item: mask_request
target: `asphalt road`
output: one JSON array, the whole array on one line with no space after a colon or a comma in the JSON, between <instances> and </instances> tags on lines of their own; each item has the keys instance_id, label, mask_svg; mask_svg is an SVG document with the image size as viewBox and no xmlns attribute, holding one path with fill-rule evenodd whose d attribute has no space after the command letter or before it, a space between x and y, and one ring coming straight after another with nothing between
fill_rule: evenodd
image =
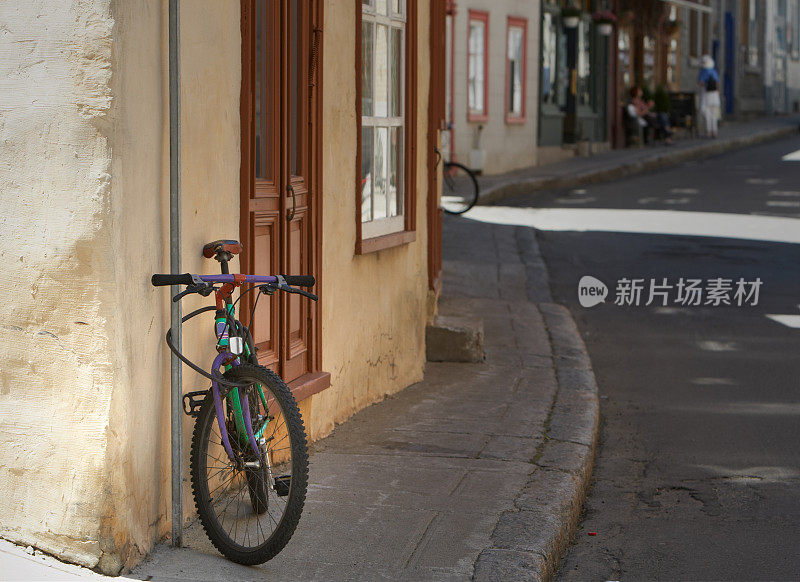
<instances>
[{"instance_id":1,"label":"asphalt road","mask_svg":"<svg viewBox=\"0 0 800 582\"><path fill-rule=\"evenodd\" d=\"M800 148L800 139L795 138L689 163L666 171L573 191L543 193L515 204L547 208L584 209L577 216L588 225L586 231L552 230L537 222L539 243L548 268L553 299L569 306L586 341L600 387L603 422L595 476L582 523L557 578L563 580L713 580L800 579L800 331L774 321L767 314L800 314L800 248L796 242L800 233L800 162L783 162L780 157ZM757 305L752 297L740 307L730 292L731 306L707 306L709 279L762 280ZM606 302L588 309L578 303L578 282L584 274L594 276L610 288ZM618 282L623 278L644 280L640 305L615 305ZM676 302L679 279L701 279L704 292L700 306ZM636 209L650 212L635 215L621 213L613 232L601 231L609 215L594 223L589 209ZM648 306L650 279L663 283L672 284L665 307L661 294ZM651 232L625 232L625 220L638 221L647 218ZM730 219L730 214L746 216L754 231ZM719 231L715 237L701 236L711 230ZM771 215L793 220L770 221Z\"/></svg>"}]
</instances>

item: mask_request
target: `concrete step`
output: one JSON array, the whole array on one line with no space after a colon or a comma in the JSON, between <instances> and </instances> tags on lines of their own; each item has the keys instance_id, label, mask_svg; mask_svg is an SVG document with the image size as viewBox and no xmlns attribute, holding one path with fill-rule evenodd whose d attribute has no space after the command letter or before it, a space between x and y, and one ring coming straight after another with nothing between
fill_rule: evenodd
<instances>
[{"instance_id":1,"label":"concrete step","mask_svg":"<svg viewBox=\"0 0 800 582\"><path fill-rule=\"evenodd\" d=\"M434 320L433 324L426 326L426 342L427 360L433 362L483 362L485 357L483 320L478 317L467 315L437 315Z\"/></svg>"}]
</instances>

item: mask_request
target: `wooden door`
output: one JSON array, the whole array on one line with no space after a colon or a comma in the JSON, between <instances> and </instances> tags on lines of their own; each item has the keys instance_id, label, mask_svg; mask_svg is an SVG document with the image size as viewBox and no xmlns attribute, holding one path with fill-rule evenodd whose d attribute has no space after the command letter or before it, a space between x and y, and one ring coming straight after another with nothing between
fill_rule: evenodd
<instances>
[{"instance_id":1,"label":"wooden door","mask_svg":"<svg viewBox=\"0 0 800 582\"><path fill-rule=\"evenodd\" d=\"M315 236L312 210L315 193L313 182L315 132L317 128L312 115L312 92L315 74L314 28L311 0L242 0L243 69L242 96L242 213L241 236L245 249L242 260L243 270L257 274L315 274ZM260 299L253 325L253 333L260 363L274 369L289 383L315 370L314 341L315 310L310 307L308 299L281 293ZM249 319L250 303L242 307L245 322Z\"/></svg>"}]
</instances>

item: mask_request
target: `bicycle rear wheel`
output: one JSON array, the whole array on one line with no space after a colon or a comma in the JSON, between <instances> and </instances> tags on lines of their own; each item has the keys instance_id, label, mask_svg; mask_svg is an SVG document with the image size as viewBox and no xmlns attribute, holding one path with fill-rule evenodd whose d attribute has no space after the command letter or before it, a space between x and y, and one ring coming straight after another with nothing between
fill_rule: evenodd
<instances>
[{"instance_id":1,"label":"bicycle rear wheel","mask_svg":"<svg viewBox=\"0 0 800 582\"><path fill-rule=\"evenodd\" d=\"M443 171L442 209L449 214L461 214L472 208L478 200L479 189L477 181L473 172L460 163L452 162L445 162Z\"/></svg>"},{"instance_id":2,"label":"bicycle rear wheel","mask_svg":"<svg viewBox=\"0 0 800 582\"><path fill-rule=\"evenodd\" d=\"M250 565L266 562L282 550L293 534L301 516L306 494L308 474L308 453L304 426L296 403L285 383L273 372L261 366L242 364L226 372L224 378L249 383L245 389L255 431L266 424L259 445L261 457L267 461L261 464L252 448L238 436L230 404L223 398L228 438L239 462L234 464L226 455L217 421L213 397L210 393L204 401L194 429L191 454L191 472L193 492L200 521L210 540L221 553L234 562ZM261 385L267 404L266 410L258 395L257 385Z\"/></svg>"}]
</instances>

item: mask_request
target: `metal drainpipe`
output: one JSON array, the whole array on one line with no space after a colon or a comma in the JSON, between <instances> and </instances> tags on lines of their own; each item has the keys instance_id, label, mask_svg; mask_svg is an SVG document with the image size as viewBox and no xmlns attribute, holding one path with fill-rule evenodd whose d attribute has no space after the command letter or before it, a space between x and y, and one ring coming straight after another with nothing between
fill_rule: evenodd
<instances>
[{"instance_id":1,"label":"metal drainpipe","mask_svg":"<svg viewBox=\"0 0 800 582\"><path fill-rule=\"evenodd\" d=\"M180 240L180 229L181 223L180 200L180 89L179 0L169 0L169 93L170 127L170 273L181 273ZM175 354L171 354L171 485L172 507L172 541L174 547L182 547L182 384L182 376L181 363ZM179 302L171 302L171 311L170 324L173 331L173 340L176 348L181 351L181 307ZM172 295L180 291L180 286L172 286Z\"/></svg>"}]
</instances>

